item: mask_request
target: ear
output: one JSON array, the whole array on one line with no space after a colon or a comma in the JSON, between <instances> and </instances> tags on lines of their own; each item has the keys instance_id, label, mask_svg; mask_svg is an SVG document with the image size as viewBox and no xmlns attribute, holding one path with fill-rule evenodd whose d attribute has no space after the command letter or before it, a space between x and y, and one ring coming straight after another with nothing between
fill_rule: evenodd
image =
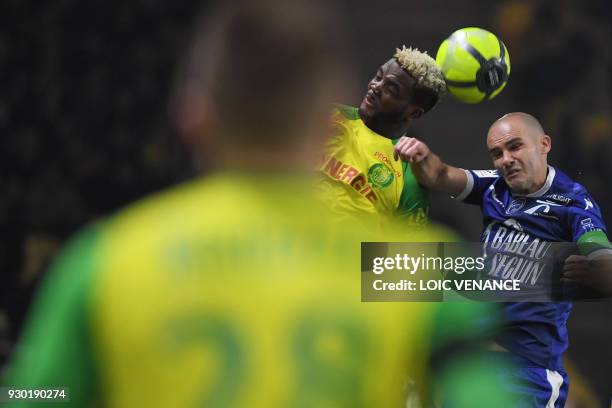
<instances>
[{"instance_id":1,"label":"ear","mask_svg":"<svg viewBox=\"0 0 612 408\"><path fill-rule=\"evenodd\" d=\"M216 126L216 114L213 106L208 97L195 88L187 85L180 90L175 98L171 111L175 125L182 140L190 149L196 149L208 137Z\"/></svg>"},{"instance_id":2,"label":"ear","mask_svg":"<svg viewBox=\"0 0 612 408\"><path fill-rule=\"evenodd\" d=\"M424 113L424 109L419 106L410 104L407 108L404 114L404 118L408 121L412 120L417 119L423 115Z\"/></svg>"},{"instance_id":3,"label":"ear","mask_svg":"<svg viewBox=\"0 0 612 408\"><path fill-rule=\"evenodd\" d=\"M543 135L540 141L542 148L542 153L544 154L548 154L550 151L552 147L552 142L550 136L546 135Z\"/></svg>"}]
</instances>

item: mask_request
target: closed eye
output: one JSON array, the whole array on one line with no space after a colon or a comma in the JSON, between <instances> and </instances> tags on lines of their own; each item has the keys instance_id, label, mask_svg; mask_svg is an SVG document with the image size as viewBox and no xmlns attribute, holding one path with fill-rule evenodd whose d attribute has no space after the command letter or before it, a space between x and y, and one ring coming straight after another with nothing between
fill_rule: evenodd
<instances>
[{"instance_id":1,"label":"closed eye","mask_svg":"<svg viewBox=\"0 0 612 408\"><path fill-rule=\"evenodd\" d=\"M495 160L501 157L501 151L497 150L492 150L494 151L490 151L490 157Z\"/></svg>"}]
</instances>

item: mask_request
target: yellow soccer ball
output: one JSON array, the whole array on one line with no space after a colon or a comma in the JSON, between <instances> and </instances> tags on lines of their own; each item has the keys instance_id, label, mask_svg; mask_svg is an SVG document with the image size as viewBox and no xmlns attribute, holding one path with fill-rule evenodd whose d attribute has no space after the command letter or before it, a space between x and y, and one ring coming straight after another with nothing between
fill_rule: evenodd
<instances>
[{"instance_id":1,"label":"yellow soccer ball","mask_svg":"<svg viewBox=\"0 0 612 408\"><path fill-rule=\"evenodd\" d=\"M449 92L460 101L467 103L479 103L491 99L500 93L507 84L510 72L510 60L507 48L496 35L484 29L473 27L458 29L451 36L444 40L437 51L436 60L444 75Z\"/></svg>"}]
</instances>

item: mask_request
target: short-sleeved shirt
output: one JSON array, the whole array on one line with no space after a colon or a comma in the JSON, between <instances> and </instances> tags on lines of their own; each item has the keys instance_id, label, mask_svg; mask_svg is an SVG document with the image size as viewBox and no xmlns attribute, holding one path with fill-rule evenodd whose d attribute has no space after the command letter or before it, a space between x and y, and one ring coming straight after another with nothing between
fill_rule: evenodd
<instances>
[{"instance_id":1,"label":"short-sleeved shirt","mask_svg":"<svg viewBox=\"0 0 612 408\"><path fill-rule=\"evenodd\" d=\"M480 240L487 244L487 248L507 248L509 255L504 267L488 273L494 278L507 278L518 279L523 284L536 287L544 277L534 265L550 246L550 242L576 242L585 255L593 256L611 252L606 229L599 207L584 187L550 165L545 183L537 192L523 196L513 195L503 178L494 170L466 170L468 182L463 192L456 198L467 203L480 205L483 218L483 232ZM562 369L561 356L568 346L566 322L571 309L571 301L548 301L539 303L527 302L504 303L504 310L508 325L496 341L502 346L540 366L555 370Z\"/></svg>"},{"instance_id":2,"label":"short-sleeved shirt","mask_svg":"<svg viewBox=\"0 0 612 408\"><path fill-rule=\"evenodd\" d=\"M400 406L405 399L404 386L408 375L421 387L424 381L433 317L439 306L433 303L362 303L359 274L359 241L378 240L352 223L346 225L327 220L327 210L312 198L311 183L297 177L248 174L220 174L179 186L134 205L76 237L58 257L37 300L10 369L7 384L16 387L69 387L70 401L65 406L86 407L93 397L102 397L105 407L279 406ZM460 312L455 321L469 316Z\"/></svg>"},{"instance_id":3,"label":"short-sleeved shirt","mask_svg":"<svg viewBox=\"0 0 612 408\"><path fill-rule=\"evenodd\" d=\"M324 199L336 214L360 218L374 214L380 218L389 217L395 219L399 217L405 221L405 225L421 226L426 223L429 206L429 198L426 190L420 186L411 171L410 165L400 160L395 161L393 152L396 141L380 135L368 128L358 114L358 108L340 105L331 117L335 132L326 146L319 170L324 175L321 185Z\"/></svg>"}]
</instances>

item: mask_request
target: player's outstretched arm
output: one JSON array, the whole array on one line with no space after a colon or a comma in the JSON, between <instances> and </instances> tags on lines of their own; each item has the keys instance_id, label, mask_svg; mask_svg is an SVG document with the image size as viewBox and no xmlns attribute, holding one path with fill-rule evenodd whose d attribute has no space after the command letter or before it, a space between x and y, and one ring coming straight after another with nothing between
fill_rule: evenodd
<instances>
[{"instance_id":1,"label":"player's outstretched arm","mask_svg":"<svg viewBox=\"0 0 612 408\"><path fill-rule=\"evenodd\" d=\"M415 138L403 136L399 139L394 148L394 156L397 161L399 157L404 161L411 164L413 173L420 184L428 188L442 191L454 195L460 194L466 186L468 181L467 176L463 170L449 165L443 162L438 156L431 152L426 144Z\"/></svg>"}]
</instances>

